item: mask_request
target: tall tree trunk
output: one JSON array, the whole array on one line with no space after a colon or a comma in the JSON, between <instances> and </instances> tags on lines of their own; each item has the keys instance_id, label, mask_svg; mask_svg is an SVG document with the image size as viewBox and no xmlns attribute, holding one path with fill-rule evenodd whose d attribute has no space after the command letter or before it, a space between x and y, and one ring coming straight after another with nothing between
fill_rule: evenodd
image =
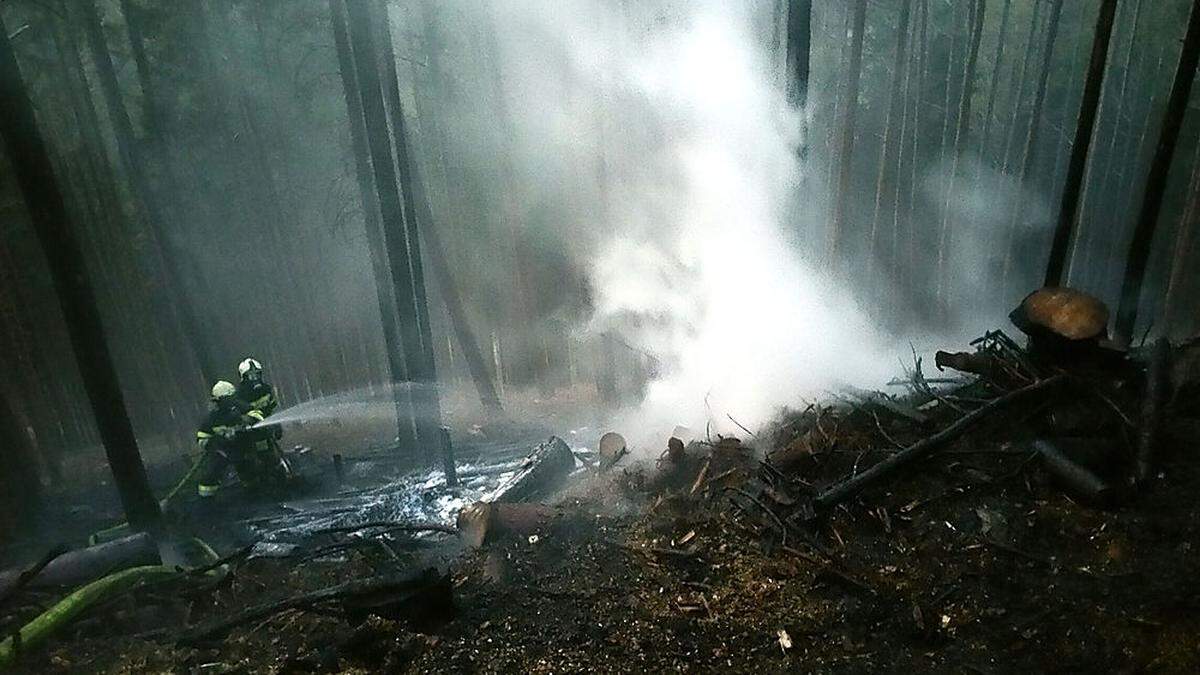
<instances>
[{"instance_id":1,"label":"tall tree trunk","mask_svg":"<svg viewBox=\"0 0 1200 675\"><path fill-rule=\"evenodd\" d=\"M1086 82L1081 100L1075 136L1065 184L1063 188L1057 223L1044 282L1044 286L1057 286L1061 284L1079 205L1080 192L1084 179L1102 88L1117 4L1117 0L1103 0L1098 15Z\"/></svg>"},{"instance_id":2,"label":"tall tree trunk","mask_svg":"<svg viewBox=\"0 0 1200 675\"><path fill-rule=\"evenodd\" d=\"M963 5L959 3L951 3L951 27L947 30L950 40L949 49L947 55L946 70L944 80L944 102L942 108L942 127L939 146L939 160L944 161L946 157L946 150L952 139L953 128L951 110L957 46L959 34L959 14ZM965 1L973 4L973 0Z\"/></svg>"},{"instance_id":3,"label":"tall tree trunk","mask_svg":"<svg viewBox=\"0 0 1200 675\"><path fill-rule=\"evenodd\" d=\"M163 129L162 110L157 89L154 85L145 48L143 16L133 0L120 0L120 10L125 19L132 55L134 59L138 80L143 96L142 103L143 121L148 133L153 136L160 136Z\"/></svg>"},{"instance_id":4,"label":"tall tree trunk","mask_svg":"<svg viewBox=\"0 0 1200 675\"><path fill-rule=\"evenodd\" d=\"M41 480L37 470L38 461L23 424L6 391L0 390L0 543L5 542L11 533L29 531L33 518L40 508L42 501L42 491ZM6 34L0 40L7 40Z\"/></svg>"},{"instance_id":5,"label":"tall tree trunk","mask_svg":"<svg viewBox=\"0 0 1200 675\"><path fill-rule=\"evenodd\" d=\"M1154 156L1147 179L1141 208L1131 242L1122 283L1115 328L1115 338L1119 343L1128 344L1131 339L1137 317L1142 287L1154 234L1167 185L1167 181L1200 57L1200 0L1194 0L1180 58Z\"/></svg>"},{"instance_id":6,"label":"tall tree trunk","mask_svg":"<svg viewBox=\"0 0 1200 675\"><path fill-rule=\"evenodd\" d=\"M467 318L456 283L446 258L427 189L420 172L419 153L413 151L399 93L399 83L389 29L385 27L383 55L385 74L388 79L386 90L392 117L398 169L405 196L407 234L416 277L422 280L417 292L422 318L422 338L426 345L427 375L431 383L436 383L432 333L427 307L422 268L416 266L421 262L422 238L453 328L465 356L468 368L484 407L499 411L500 403L477 340ZM386 5L379 6L386 23Z\"/></svg>"},{"instance_id":7,"label":"tall tree trunk","mask_svg":"<svg viewBox=\"0 0 1200 675\"><path fill-rule=\"evenodd\" d=\"M483 405L490 410L500 411L501 404L476 336L467 317L457 285L445 255L445 249L437 229L430 206L424 182L420 174L418 165L413 164L412 177L417 210L417 219L426 244L426 254L430 260L447 313L460 346L469 372ZM409 157L416 156L411 151Z\"/></svg>"},{"instance_id":8,"label":"tall tree trunk","mask_svg":"<svg viewBox=\"0 0 1200 675\"><path fill-rule=\"evenodd\" d=\"M834 210L829 237L829 259L831 264L835 264L843 242L843 232L850 195L850 184L852 173L853 153L863 49L867 0L850 0L853 11L853 35L850 49L844 107L840 132L839 151L839 169Z\"/></svg>"},{"instance_id":9,"label":"tall tree trunk","mask_svg":"<svg viewBox=\"0 0 1200 675\"><path fill-rule=\"evenodd\" d=\"M402 343L404 347L406 369L410 380L416 381L419 390L424 373L425 359L422 352L421 329L415 295L413 269L406 240L403 202L392 153L391 139L378 67L379 63L369 5L365 2L346 2L351 50L355 62L364 114L366 135L381 212L384 238L387 248ZM417 397L414 393L414 414L422 414L417 405ZM421 420L415 420L417 433L421 432Z\"/></svg>"},{"instance_id":10,"label":"tall tree trunk","mask_svg":"<svg viewBox=\"0 0 1200 675\"><path fill-rule=\"evenodd\" d=\"M1135 0L1129 38L1122 65L1118 71L1120 83L1116 94L1116 109L1108 139L1103 171L1098 180L1085 182L1079 210L1086 215L1089 196L1095 195L1094 205L1088 227L1084 229L1082 242L1074 250L1072 263L1077 256L1080 260L1079 266L1088 278L1093 278L1091 271L1091 262L1094 250L1099 244L1096 240L1096 235L1104 230L1100 227L1100 215L1097 204L1105 197L1110 184L1110 178L1114 164L1118 161L1117 142L1122 121L1125 117L1126 103L1126 95L1138 29L1142 13L1143 0ZM1089 159L1089 175L1091 166L1096 161L1093 154ZM1099 191L1092 188L1093 182L1099 186Z\"/></svg>"},{"instance_id":11,"label":"tall tree trunk","mask_svg":"<svg viewBox=\"0 0 1200 675\"><path fill-rule=\"evenodd\" d=\"M1191 255L1194 244L1193 239L1200 220L1200 143L1197 143L1195 152L1192 159L1192 172L1185 209L1177 227L1175 238L1173 242L1170 268L1163 306L1164 329L1169 332L1176 318L1185 271L1190 269L1194 270L1194 264L1189 266L1188 261L1193 259Z\"/></svg>"},{"instance_id":12,"label":"tall tree trunk","mask_svg":"<svg viewBox=\"0 0 1200 675\"><path fill-rule=\"evenodd\" d=\"M919 163L917 159L920 148L921 128L921 110L925 107L924 96L929 76L929 51L928 34L929 0L921 0L921 12L918 61L916 67L919 74L917 89L913 102L914 118L912 141L912 157L909 180L909 206L906 229L907 235L907 264L903 266L909 273L910 291L914 290L915 272L918 268L916 257L917 247L916 212L918 201L918 182Z\"/></svg>"},{"instance_id":13,"label":"tall tree trunk","mask_svg":"<svg viewBox=\"0 0 1200 675\"><path fill-rule=\"evenodd\" d=\"M869 239L872 258L872 264L878 264L878 259L881 255L878 230L884 190L888 172L894 161L893 156L898 154L898 146L901 141L897 141L892 131L893 121L900 112L900 108L903 102L901 88L906 60L911 9L911 0L901 0L897 25L897 34L889 92L889 101L885 119L880 161L877 174L874 205Z\"/></svg>"},{"instance_id":14,"label":"tall tree trunk","mask_svg":"<svg viewBox=\"0 0 1200 675\"><path fill-rule=\"evenodd\" d=\"M916 49L908 49L905 61L901 66L904 72L901 96L902 104L901 125L898 139L891 198L891 238L889 252L885 266L893 275L898 288L905 289L911 273L900 263L901 215L906 156L905 151L908 146L908 138L912 93L916 71ZM908 41L910 45L917 41L917 25L910 21Z\"/></svg>"},{"instance_id":15,"label":"tall tree trunk","mask_svg":"<svg viewBox=\"0 0 1200 675\"><path fill-rule=\"evenodd\" d=\"M1030 62L1036 48L1036 43L1043 0L1035 0L1029 29L1026 44L1015 76L1010 84L1008 96L1010 111L1006 121L1003 145L1001 149L1002 160L1001 164L1003 173L1009 174L1012 147L1024 90L1024 86Z\"/></svg>"},{"instance_id":16,"label":"tall tree trunk","mask_svg":"<svg viewBox=\"0 0 1200 675\"><path fill-rule=\"evenodd\" d=\"M371 163L372 157L368 142L360 86L346 26L345 0L329 0L331 18L346 104L357 177L376 288L392 393L396 410L398 434L403 449L411 451L416 447L412 406L408 388L403 386L406 375L403 341L399 331L400 322L396 314L400 305L393 296L391 274L379 211L381 202L378 197Z\"/></svg>"},{"instance_id":17,"label":"tall tree trunk","mask_svg":"<svg viewBox=\"0 0 1200 675\"><path fill-rule=\"evenodd\" d=\"M52 276L78 366L91 404L117 488L129 522L138 529L157 529L160 519L159 506L150 488L114 366L80 247L71 229L68 215L9 40L7 30L0 19L0 108L6 112L0 116L0 137L3 141Z\"/></svg>"},{"instance_id":18,"label":"tall tree trunk","mask_svg":"<svg viewBox=\"0 0 1200 675\"><path fill-rule=\"evenodd\" d=\"M441 409L431 324L430 320L421 243L418 221L424 217L421 211L432 213L429 204L418 207L413 173L416 165L409 152L405 118L399 92L399 83L386 3L376 3L367 9L375 9L375 24L379 27L381 44L380 54L383 64L385 107L393 140L397 174L403 200L405 233L411 270L414 301L421 343L419 367L415 379L419 385L413 396L414 410L417 417L418 433L428 453L440 446ZM431 230L434 226L430 218L426 229Z\"/></svg>"},{"instance_id":19,"label":"tall tree trunk","mask_svg":"<svg viewBox=\"0 0 1200 675\"><path fill-rule=\"evenodd\" d=\"M974 0L971 4L969 12L970 34L960 93L956 126L953 139L953 154L950 173L941 210L942 217L939 235L937 268L938 274L938 309L944 316L947 310L946 285L948 281L947 277L946 258L950 226L950 210L962 155L967 145L970 128L971 106L974 90L974 83L984 19L986 14L986 0Z\"/></svg>"},{"instance_id":20,"label":"tall tree trunk","mask_svg":"<svg viewBox=\"0 0 1200 675\"><path fill-rule=\"evenodd\" d=\"M787 27L786 54L788 93L789 102L794 109L800 111L802 124L799 152L800 159L804 160L808 154L808 139L807 110L810 68L812 0L787 0Z\"/></svg>"},{"instance_id":21,"label":"tall tree trunk","mask_svg":"<svg viewBox=\"0 0 1200 675\"><path fill-rule=\"evenodd\" d=\"M513 266L513 310L509 321L511 332L505 345L506 368L505 377L508 382L528 382L532 374L533 343L529 336L536 323L535 299L529 276L531 263L524 225L520 214L519 185L515 179L516 144L511 140L516 131L507 97L504 74L500 67L501 51L495 37L498 33L497 24L492 13L498 11L502 4L492 0L484 0L493 30L486 33L487 49L490 55L488 78L492 85L492 94L502 136L498 156L505 187L502 197L502 223L510 234ZM434 4L431 0L424 0L427 6Z\"/></svg>"},{"instance_id":22,"label":"tall tree trunk","mask_svg":"<svg viewBox=\"0 0 1200 675\"><path fill-rule=\"evenodd\" d=\"M1010 23L1010 13L1012 0L1004 0L996 47L993 58L993 67L991 71L987 102L979 144L981 155L987 151L991 135L994 107L1000 79L1001 68L1008 35L1008 30Z\"/></svg>"},{"instance_id":23,"label":"tall tree trunk","mask_svg":"<svg viewBox=\"0 0 1200 675\"><path fill-rule=\"evenodd\" d=\"M94 0L86 0L79 3L86 33L100 80L100 88L112 123L122 165L130 178L134 193L143 209L147 225L162 263L162 281L178 314L186 340L194 351L203 378L208 382L214 381L220 370L209 348L193 302L178 275L184 266L184 257L164 231L165 213L151 187L145 172L147 166L134 139L131 122L120 94L119 86Z\"/></svg>"},{"instance_id":24,"label":"tall tree trunk","mask_svg":"<svg viewBox=\"0 0 1200 675\"><path fill-rule=\"evenodd\" d=\"M1041 68L1037 85L1022 155L1021 168L1018 180L1018 192L1022 191L1029 185L1035 163L1037 145L1054 49L1063 7L1063 0L1051 0L1052 4L1050 16L1041 57ZM1014 254L1013 245L1017 237L1017 229L1022 226L1020 220L1024 213L1022 201L1019 194L1012 208L1008 230L1009 244L1006 248L1006 261L1004 265L1002 287L1006 289Z\"/></svg>"}]
</instances>

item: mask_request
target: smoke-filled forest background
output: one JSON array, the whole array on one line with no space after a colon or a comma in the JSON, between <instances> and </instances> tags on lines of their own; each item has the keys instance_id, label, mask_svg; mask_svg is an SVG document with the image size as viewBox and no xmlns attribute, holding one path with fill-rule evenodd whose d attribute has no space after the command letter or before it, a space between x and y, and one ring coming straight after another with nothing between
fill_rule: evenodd
<instances>
[{"instance_id":1,"label":"smoke-filled forest background","mask_svg":"<svg viewBox=\"0 0 1200 675\"><path fill-rule=\"evenodd\" d=\"M1025 293L1041 284L1079 110L1100 0L817 0L811 3L811 74L806 91L797 91L787 9L808 3L783 1L400 0L385 3L404 119L449 266L487 364L505 394L603 387L606 362L644 378L646 406L685 418L704 405L760 423L772 409L842 382L872 382L900 368L895 356L938 336L969 337L996 325ZM82 242L137 433L150 448L185 445L215 376L231 378L241 357L259 357L287 404L387 382L389 370L369 247L375 217L360 191L330 3L318 0L6 0L0 6ZM1120 1L1073 247L1069 282L1116 305L1124 262L1180 51L1191 0ZM36 435L51 477L61 457L99 444L50 280L6 157L0 152L0 352L5 392ZM1200 121L1192 108L1186 116L1150 261L1140 329L1185 336L1198 330L1199 276L1190 237L1200 213ZM444 382L468 382L464 360L433 279L430 303L438 371Z\"/></svg>"}]
</instances>

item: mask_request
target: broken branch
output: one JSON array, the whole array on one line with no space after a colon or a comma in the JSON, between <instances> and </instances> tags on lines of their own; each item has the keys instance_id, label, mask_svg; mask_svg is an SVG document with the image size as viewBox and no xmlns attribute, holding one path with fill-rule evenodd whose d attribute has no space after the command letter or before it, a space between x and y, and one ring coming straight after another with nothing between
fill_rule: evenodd
<instances>
[{"instance_id":1,"label":"broken branch","mask_svg":"<svg viewBox=\"0 0 1200 675\"><path fill-rule=\"evenodd\" d=\"M1065 380L1064 375L1057 375L1009 393L992 401L986 405L965 415L943 430L891 455L860 474L827 488L814 499L814 507L829 508L851 497L869 485L895 472L901 468L962 436L970 428L988 416L1019 401L1057 386Z\"/></svg>"}]
</instances>

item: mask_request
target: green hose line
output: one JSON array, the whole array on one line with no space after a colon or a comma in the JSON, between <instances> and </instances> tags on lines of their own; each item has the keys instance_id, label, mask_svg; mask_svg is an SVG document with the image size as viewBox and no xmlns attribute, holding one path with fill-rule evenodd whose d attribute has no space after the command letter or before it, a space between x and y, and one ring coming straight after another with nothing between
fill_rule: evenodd
<instances>
[{"instance_id":1,"label":"green hose line","mask_svg":"<svg viewBox=\"0 0 1200 675\"><path fill-rule=\"evenodd\" d=\"M191 467L179 481L174 486L160 502L160 507L165 511L170 504L181 490L193 481L198 473L207 453L202 453L193 463Z\"/></svg>"},{"instance_id":2,"label":"green hose line","mask_svg":"<svg viewBox=\"0 0 1200 675\"><path fill-rule=\"evenodd\" d=\"M168 577L179 573L174 567L158 565L134 567L109 575L79 588L21 628L19 632L20 644L19 649L11 636L0 642L0 670L12 665L19 652L35 648L53 634L91 607L115 594L127 589L139 582Z\"/></svg>"},{"instance_id":3,"label":"green hose line","mask_svg":"<svg viewBox=\"0 0 1200 675\"><path fill-rule=\"evenodd\" d=\"M200 470L205 455L202 453L189 469L160 502L160 508L166 511L180 491L193 481ZM94 545L115 539L128 534L131 532L127 522L122 522L111 527L93 533L88 539L88 545Z\"/></svg>"},{"instance_id":4,"label":"green hose line","mask_svg":"<svg viewBox=\"0 0 1200 675\"><path fill-rule=\"evenodd\" d=\"M87 542L89 546L93 546L120 538L123 536L133 533L127 522L121 522L114 526L96 532L89 536Z\"/></svg>"},{"instance_id":5,"label":"green hose line","mask_svg":"<svg viewBox=\"0 0 1200 675\"><path fill-rule=\"evenodd\" d=\"M220 556L208 544L198 537L192 537L189 541L205 558L202 564L211 564L220 560Z\"/></svg>"}]
</instances>

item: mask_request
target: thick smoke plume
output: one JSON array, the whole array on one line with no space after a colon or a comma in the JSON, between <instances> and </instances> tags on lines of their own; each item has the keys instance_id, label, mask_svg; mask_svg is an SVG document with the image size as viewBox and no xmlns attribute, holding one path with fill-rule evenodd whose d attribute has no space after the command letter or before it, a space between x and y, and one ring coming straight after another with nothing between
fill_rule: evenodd
<instances>
[{"instance_id":1,"label":"thick smoke plume","mask_svg":"<svg viewBox=\"0 0 1200 675\"><path fill-rule=\"evenodd\" d=\"M588 271L596 308L587 331L616 331L625 341L658 356L663 366L639 413L657 435L668 421L731 430L730 416L749 427L764 422L778 409L843 383L871 384L896 368L863 310L826 274L802 260L795 233L824 226L826 198L806 194L797 150L802 126L800 113L787 105L770 37L757 29L770 24L771 5L726 2L617 3L581 0L553 4L533 0L500 3L493 19L497 24L508 95L516 126L519 167L537 200L559 201L565 239L592 244L575 262Z\"/></svg>"}]
</instances>

